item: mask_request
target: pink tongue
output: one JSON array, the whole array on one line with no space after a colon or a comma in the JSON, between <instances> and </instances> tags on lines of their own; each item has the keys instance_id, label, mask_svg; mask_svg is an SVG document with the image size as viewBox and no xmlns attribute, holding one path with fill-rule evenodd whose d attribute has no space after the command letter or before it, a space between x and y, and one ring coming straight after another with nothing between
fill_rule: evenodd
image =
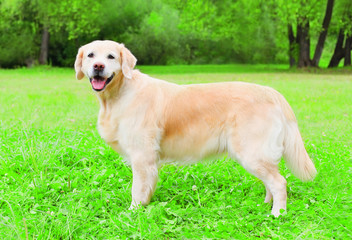
<instances>
[{"instance_id":1,"label":"pink tongue","mask_svg":"<svg viewBox=\"0 0 352 240\"><path fill-rule=\"evenodd\" d=\"M97 79L93 79L91 82L92 85L94 89L100 90L104 88L106 80Z\"/></svg>"}]
</instances>

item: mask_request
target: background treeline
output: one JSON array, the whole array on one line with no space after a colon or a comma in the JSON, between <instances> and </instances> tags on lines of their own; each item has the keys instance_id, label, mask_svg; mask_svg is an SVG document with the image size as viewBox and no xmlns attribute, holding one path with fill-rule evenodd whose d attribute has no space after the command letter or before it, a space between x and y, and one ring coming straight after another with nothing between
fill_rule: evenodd
<instances>
[{"instance_id":1,"label":"background treeline","mask_svg":"<svg viewBox=\"0 0 352 240\"><path fill-rule=\"evenodd\" d=\"M317 66L338 66L342 59L345 66L351 64L352 28L352 0L171 0L105 0L101 1L91 0L0 0L0 67L30 66L34 64L51 64L57 66L72 66L78 47L95 39L109 39L124 43L137 57L139 64L194 64L217 63L288 63L292 66L302 67Z\"/></svg>"}]
</instances>

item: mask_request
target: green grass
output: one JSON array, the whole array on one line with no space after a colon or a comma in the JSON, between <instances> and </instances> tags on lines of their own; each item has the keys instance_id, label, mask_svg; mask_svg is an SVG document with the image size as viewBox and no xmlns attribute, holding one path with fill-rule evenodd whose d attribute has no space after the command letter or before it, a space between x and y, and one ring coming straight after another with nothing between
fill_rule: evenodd
<instances>
[{"instance_id":1,"label":"green grass","mask_svg":"<svg viewBox=\"0 0 352 240\"><path fill-rule=\"evenodd\" d=\"M135 212L129 211L132 174L130 168L123 164L121 157L107 146L100 138L96 128L98 103L87 80L76 81L72 69L43 68L8 70L0 70L0 239L26 239L28 233L28 239L231 239L352 239L352 157L351 153L352 117L352 74L331 71L315 74L298 71L285 71L280 67L228 65L224 66L140 67L143 71L162 79L183 84L219 81L247 81L274 87L286 97L295 111L308 153L316 164L318 174L314 182L302 183L287 170L284 164L280 164L282 173L288 179L288 213L276 219L270 215L271 204L264 204L265 190L263 184L230 159L222 157L215 163L211 161L189 166L168 165L162 168L156 192L150 205Z\"/></svg>"},{"instance_id":2,"label":"green grass","mask_svg":"<svg viewBox=\"0 0 352 240\"><path fill-rule=\"evenodd\" d=\"M282 64L281 65L277 64L260 64L252 65L230 64L225 64L223 65L182 65L160 66L138 66L137 68L146 73L151 74L183 74L206 73L244 73L257 72L255 73L264 72L278 72L283 71L288 69L290 66Z\"/></svg>"}]
</instances>

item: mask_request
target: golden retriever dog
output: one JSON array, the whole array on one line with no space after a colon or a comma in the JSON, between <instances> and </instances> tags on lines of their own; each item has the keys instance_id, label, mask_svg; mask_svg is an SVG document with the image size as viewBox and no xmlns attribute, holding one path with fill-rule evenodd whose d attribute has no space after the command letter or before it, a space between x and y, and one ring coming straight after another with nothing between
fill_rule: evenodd
<instances>
[{"instance_id":1,"label":"golden retriever dog","mask_svg":"<svg viewBox=\"0 0 352 240\"><path fill-rule=\"evenodd\" d=\"M180 163L190 163L212 154L227 153L249 172L264 182L266 190L265 202L273 201L272 214L276 217L280 215L280 209L286 210L287 195L285 178L279 173L278 164L283 156L290 170L301 180L312 180L316 174L315 166L309 157L304 146L293 111L283 96L272 88L244 82L233 82L202 84L180 85L153 78L134 69L137 60L124 45L111 41L95 41L80 47L74 65L77 79L88 78L100 102L100 108L98 120L98 130L102 138L116 151L125 157L127 163L131 165L133 176L131 209L149 203L157 184L159 167L163 164L172 161Z\"/></svg>"}]
</instances>

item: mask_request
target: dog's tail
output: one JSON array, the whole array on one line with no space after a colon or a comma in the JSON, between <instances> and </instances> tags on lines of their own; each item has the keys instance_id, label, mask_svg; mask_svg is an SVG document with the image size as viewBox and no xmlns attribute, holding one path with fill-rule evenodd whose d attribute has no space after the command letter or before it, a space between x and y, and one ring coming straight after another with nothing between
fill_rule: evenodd
<instances>
[{"instance_id":1,"label":"dog's tail","mask_svg":"<svg viewBox=\"0 0 352 240\"><path fill-rule=\"evenodd\" d=\"M296 118L292 109L286 100L282 95L278 93L276 100L280 105L282 109L286 119L286 129L284 139L284 152L283 154L286 161L287 167L291 170L294 175L303 181L313 180L317 172L315 167L306 150L300 133L298 127Z\"/></svg>"},{"instance_id":2,"label":"dog's tail","mask_svg":"<svg viewBox=\"0 0 352 240\"><path fill-rule=\"evenodd\" d=\"M284 140L284 159L285 157L287 167L291 170L294 175L303 181L313 180L317 173L316 169L305 148L302 139L301 135L299 131L298 126L296 122L291 122L287 124L287 129Z\"/></svg>"}]
</instances>

